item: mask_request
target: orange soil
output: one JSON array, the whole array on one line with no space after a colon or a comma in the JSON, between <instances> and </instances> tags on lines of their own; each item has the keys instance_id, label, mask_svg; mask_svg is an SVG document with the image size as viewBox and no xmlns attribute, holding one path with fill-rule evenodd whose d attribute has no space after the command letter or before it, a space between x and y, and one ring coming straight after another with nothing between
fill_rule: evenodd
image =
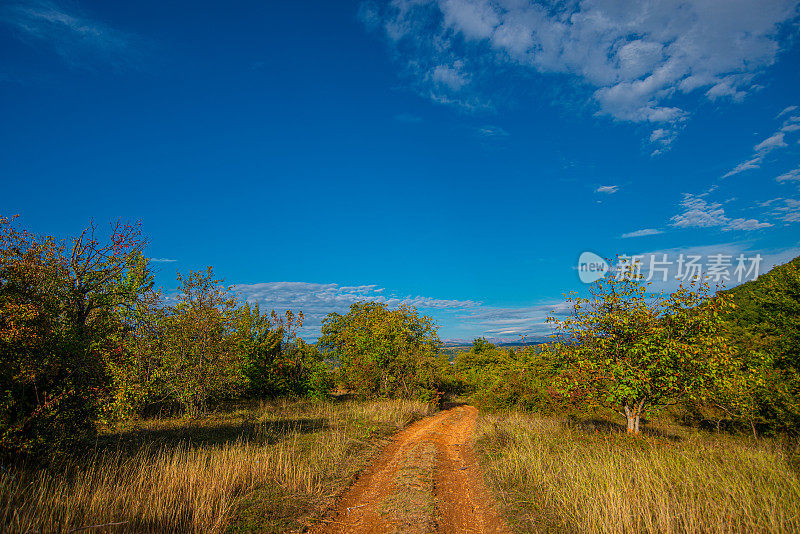
<instances>
[{"instance_id":1,"label":"orange soil","mask_svg":"<svg viewBox=\"0 0 800 534\"><path fill-rule=\"evenodd\" d=\"M340 498L337 506L327 514L320 524L312 527L311 532L322 534L379 534L397 532L398 528L386 512L385 500L395 493L398 467L420 443L430 442L436 447L436 461L433 475L436 510L436 533L511 533L500 515L497 504L487 490L470 441L476 425L478 410L471 406L457 406L417 422L398 433L373 464L364 471Z\"/></svg>"}]
</instances>

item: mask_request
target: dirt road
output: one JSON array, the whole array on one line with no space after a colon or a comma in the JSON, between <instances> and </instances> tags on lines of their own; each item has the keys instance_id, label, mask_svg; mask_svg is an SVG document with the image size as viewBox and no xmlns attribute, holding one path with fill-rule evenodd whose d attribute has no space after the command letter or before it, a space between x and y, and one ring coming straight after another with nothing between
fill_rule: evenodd
<instances>
[{"instance_id":1,"label":"dirt road","mask_svg":"<svg viewBox=\"0 0 800 534\"><path fill-rule=\"evenodd\" d=\"M366 469L342 496L337 506L311 532L322 534L347 533L421 533L426 532L449 533L511 533L499 514L497 504L485 488L482 475L470 443L477 419L477 409L471 406L457 406L416 422L397 434L372 465Z\"/></svg>"}]
</instances>

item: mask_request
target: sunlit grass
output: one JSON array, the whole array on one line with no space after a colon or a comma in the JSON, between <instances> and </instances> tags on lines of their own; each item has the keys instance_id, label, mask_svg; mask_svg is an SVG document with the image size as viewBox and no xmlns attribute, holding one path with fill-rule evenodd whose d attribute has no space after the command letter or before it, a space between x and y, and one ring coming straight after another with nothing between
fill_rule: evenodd
<instances>
[{"instance_id":1,"label":"sunlit grass","mask_svg":"<svg viewBox=\"0 0 800 534\"><path fill-rule=\"evenodd\" d=\"M426 404L406 401L373 402L310 403L302 402L265 403L195 420L176 418L149 420L99 438L96 448L78 452L60 465L44 469L9 468L0 472L0 530L19 532L65 532L86 526L117 523L121 525L103 527L103 531L173 532L278 531L301 527L302 518L317 509L326 497L337 491L362 464L371 438L391 432L428 412Z\"/></svg>"},{"instance_id":2,"label":"sunlit grass","mask_svg":"<svg viewBox=\"0 0 800 534\"><path fill-rule=\"evenodd\" d=\"M568 426L556 420L520 414L483 417L478 430L479 448L484 455L488 478L497 492L515 529L521 532L632 533L644 532L800 532L800 482L786 455L776 442L686 430L675 431L635 438L607 426Z\"/></svg>"}]
</instances>

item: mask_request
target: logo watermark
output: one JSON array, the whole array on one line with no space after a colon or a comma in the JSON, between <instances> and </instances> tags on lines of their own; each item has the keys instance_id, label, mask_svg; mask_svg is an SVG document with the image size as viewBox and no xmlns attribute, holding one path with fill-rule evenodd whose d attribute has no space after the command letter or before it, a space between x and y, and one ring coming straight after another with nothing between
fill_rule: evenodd
<instances>
[{"instance_id":1,"label":"logo watermark","mask_svg":"<svg viewBox=\"0 0 800 534\"><path fill-rule=\"evenodd\" d=\"M610 267L607 261L598 255L588 251L582 253L579 258L578 265L578 271L581 282L589 284L592 283L604 277L609 270Z\"/></svg>"},{"instance_id":2,"label":"logo watermark","mask_svg":"<svg viewBox=\"0 0 800 534\"><path fill-rule=\"evenodd\" d=\"M588 251L581 254L578 261L578 272L581 282L589 284L601 279L609 272L617 279L633 276L639 277L646 281L666 282L670 280L688 281L703 279L713 282L731 282L740 283L757 279L763 258L759 253L749 257L742 253L737 256L719 253L706 255L684 254L671 255L664 253L627 256L621 254L613 266L597 254Z\"/></svg>"}]
</instances>

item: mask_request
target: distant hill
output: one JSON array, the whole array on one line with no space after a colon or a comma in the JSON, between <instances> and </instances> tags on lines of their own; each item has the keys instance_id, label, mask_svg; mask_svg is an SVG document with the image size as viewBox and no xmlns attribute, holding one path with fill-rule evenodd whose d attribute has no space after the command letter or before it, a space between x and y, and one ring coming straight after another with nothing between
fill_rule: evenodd
<instances>
[{"instance_id":1,"label":"distant hill","mask_svg":"<svg viewBox=\"0 0 800 534\"><path fill-rule=\"evenodd\" d=\"M762 302L769 292L775 290L770 288L770 280L775 279L783 279L790 269L800 268L800 255L792 260L784 264L776 266L768 272L762 275L758 279L747 282L722 292L721 293L730 295L737 307L733 315L736 323L741 326L748 326L768 319L769 310L764 309Z\"/></svg>"},{"instance_id":2,"label":"distant hill","mask_svg":"<svg viewBox=\"0 0 800 534\"><path fill-rule=\"evenodd\" d=\"M447 340L443 342L443 352L451 355L460 352L469 350L473 345L472 341L456 340ZM493 342L489 340L491 343L497 347L504 348L514 348L539 345L551 340L547 337L540 337L528 340L524 343L520 342Z\"/></svg>"}]
</instances>

